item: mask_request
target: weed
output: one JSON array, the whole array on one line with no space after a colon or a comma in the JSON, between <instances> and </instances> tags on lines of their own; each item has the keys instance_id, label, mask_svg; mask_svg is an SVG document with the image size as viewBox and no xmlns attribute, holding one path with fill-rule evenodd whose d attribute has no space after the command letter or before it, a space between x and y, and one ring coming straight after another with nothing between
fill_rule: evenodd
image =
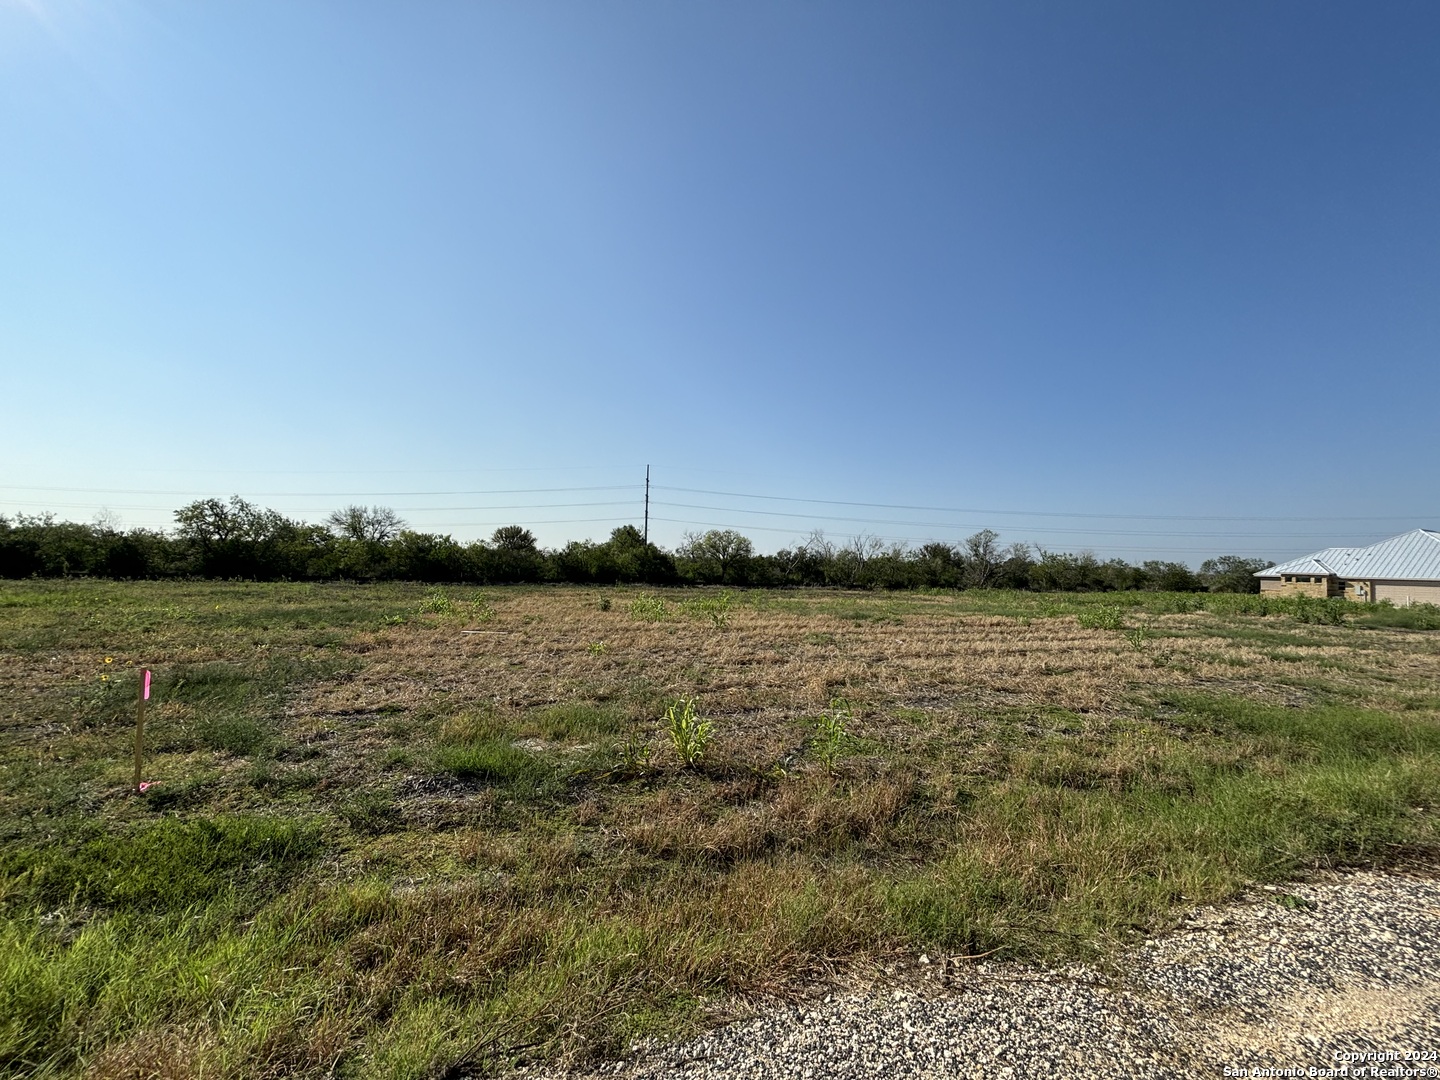
<instances>
[{"instance_id":1,"label":"weed","mask_svg":"<svg viewBox=\"0 0 1440 1080\"><path fill-rule=\"evenodd\" d=\"M1300 595L1288 599L1290 614L1300 623L1341 626L1345 624L1353 609L1353 602L1342 598L1319 598Z\"/></svg>"},{"instance_id":2,"label":"weed","mask_svg":"<svg viewBox=\"0 0 1440 1080\"><path fill-rule=\"evenodd\" d=\"M602 641L591 641L587 647L590 654L594 656L603 656L608 650L608 646L606 642Z\"/></svg>"},{"instance_id":3,"label":"weed","mask_svg":"<svg viewBox=\"0 0 1440 1080\"><path fill-rule=\"evenodd\" d=\"M845 699L837 698L831 701L830 707L815 720L811 744L816 756L824 766L827 772L832 772L836 763L852 746L854 741L848 729L852 718L851 707Z\"/></svg>"},{"instance_id":4,"label":"weed","mask_svg":"<svg viewBox=\"0 0 1440 1080\"><path fill-rule=\"evenodd\" d=\"M649 742L633 732L616 749L618 765L615 771L625 776L639 776L650 770L651 749Z\"/></svg>"},{"instance_id":5,"label":"weed","mask_svg":"<svg viewBox=\"0 0 1440 1080\"><path fill-rule=\"evenodd\" d=\"M495 608L483 596L474 598L470 605L472 621L482 624L492 622L496 617L497 613Z\"/></svg>"},{"instance_id":6,"label":"weed","mask_svg":"<svg viewBox=\"0 0 1440 1080\"><path fill-rule=\"evenodd\" d=\"M1079 625L1087 629L1100 629L1117 631L1123 629L1123 610L1119 606L1103 604L1089 608L1078 613L1077 618Z\"/></svg>"},{"instance_id":7,"label":"weed","mask_svg":"<svg viewBox=\"0 0 1440 1080\"><path fill-rule=\"evenodd\" d=\"M1172 593L1165 598L1163 610L1169 613L1186 614L1205 610L1206 605L1205 598L1198 594L1188 593Z\"/></svg>"},{"instance_id":8,"label":"weed","mask_svg":"<svg viewBox=\"0 0 1440 1080\"><path fill-rule=\"evenodd\" d=\"M598 602L598 609L603 612L607 612L611 610L612 604L611 598L607 595L602 595Z\"/></svg>"},{"instance_id":9,"label":"weed","mask_svg":"<svg viewBox=\"0 0 1440 1080\"><path fill-rule=\"evenodd\" d=\"M673 747L685 767L692 768L700 762L713 738L713 724L710 720L696 717L693 699L673 702L668 708L665 715L666 731Z\"/></svg>"},{"instance_id":10,"label":"weed","mask_svg":"<svg viewBox=\"0 0 1440 1080\"><path fill-rule=\"evenodd\" d=\"M421 600L417 607L417 611L422 614L433 614L447 616L455 612L456 606L453 600L441 589L436 588L428 590Z\"/></svg>"},{"instance_id":11,"label":"weed","mask_svg":"<svg viewBox=\"0 0 1440 1080\"><path fill-rule=\"evenodd\" d=\"M663 598L649 593L643 593L630 602L630 614L632 618L644 621L659 621L665 619L669 613L667 605Z\"/></svg>"},{"instance_id":12,"label":"weed","mask_svg":"<svg viewBox=\"0 0 1440 1080\"><path fill-rule=\"evenodd\" d=\"M1145 643L1148 636L1148 630L1143 627L1135 627L1124 631L1124 637L1127 642L1132 648L1138 652L1143 652L1145 649Z\"/></svg>"},{"instance_id":13,"label":"weed","mask_svg":"<svg viewBox=\"0 0 1440 1080\"><path fill-rule=\"evenodd\" d=\"M733 600L733 594L727 590L717 595L702 596L688 602L683 606L687 613L699 618L708 618L716 629L723 629L729 622Z\"/></svg>"}]
</instances>

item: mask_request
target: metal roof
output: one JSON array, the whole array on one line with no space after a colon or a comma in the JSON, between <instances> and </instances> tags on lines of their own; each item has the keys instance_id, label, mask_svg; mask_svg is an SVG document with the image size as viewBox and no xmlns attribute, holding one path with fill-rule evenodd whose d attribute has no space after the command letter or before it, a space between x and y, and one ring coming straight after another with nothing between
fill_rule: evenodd
<instances>
[{"instance_id":1,"label":"metal roof","mask_svg":"<svg viewBox=\"0 0 1440 1080\"><path fill-rule=\"evenodd\" d=\"M1359 548L1335 547L1257 572L1256 577L1275 577L1287 574L1331 575L1359 579L1440 581L1440 531L1417 529L1367 547Z\"/></svg>"},{"instance_id":2,"label":"metal roof","mask_svg":"<svg viewBox=\"0 0 1440 1080\"><path fill-rule=\"evenodd\" d=\"M1314 575L1337 575L1348 562L1365 549L1348 547L1332 547L1310 555L1260 571L1254 576L1271 577L1289 574Z\"/></svg>"}]
</instances>

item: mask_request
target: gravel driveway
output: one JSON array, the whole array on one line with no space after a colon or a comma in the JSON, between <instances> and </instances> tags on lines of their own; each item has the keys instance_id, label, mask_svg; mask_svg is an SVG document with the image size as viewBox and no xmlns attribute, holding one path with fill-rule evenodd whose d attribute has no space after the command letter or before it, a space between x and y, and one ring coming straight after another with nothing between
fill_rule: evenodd
<instances>
[{"instance_id":1,"label":"gravel driveway","mask_svg":"<svg viewBox=\"0 0 1440 1080\"><path fill-rule=\"evenodd\" d=\"M1003 1077L1440 1076L1440 878L1432 874L1355 872L1312 883L1256 890L1241 903L1193 912L1178 932L1137 945L1107 974L1082 966L1056 971L988 963L954 965L928 956L915 966L919 977L865 992L839 993L801 1005L777 1007L684 1044L638 1046L628 1058L579 1073L526 1072L525 1077L686 1078L884 1078Z\"/></svg>"}]
</instances>

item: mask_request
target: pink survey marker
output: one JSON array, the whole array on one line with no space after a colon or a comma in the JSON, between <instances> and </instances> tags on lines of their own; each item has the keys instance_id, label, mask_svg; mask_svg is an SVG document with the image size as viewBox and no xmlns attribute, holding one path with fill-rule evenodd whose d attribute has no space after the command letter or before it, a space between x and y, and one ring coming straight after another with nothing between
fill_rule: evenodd
<instances>
[{"instance_id":1,"label":"pink survey marker","mask_svg":"<svg viewBox=\"0 0 1440 1080\"><path fill-rule=\"evenodd\" d=\"M151 684L151 671L147 669L143 673L143 684L142 699L148 700L150 696Z\"/></svg>"}]
</instances>

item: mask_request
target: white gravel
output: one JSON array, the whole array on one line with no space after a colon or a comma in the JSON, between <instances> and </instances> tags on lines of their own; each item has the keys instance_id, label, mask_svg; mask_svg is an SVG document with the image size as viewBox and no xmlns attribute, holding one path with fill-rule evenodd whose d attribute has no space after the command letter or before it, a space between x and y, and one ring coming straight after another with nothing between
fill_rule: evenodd
<instances>
[{"instance_id":1,"label":"white gravel","mask_svg":"<svg viewBox=\"0 0 1440 1080\"><path fill-rule=\"evenodd\" d=\"M836 993L798 1006L778 1006L683 1044L639 1044L625 1059L570 1073L526 1070L525 1079L709 1080L713 1078L1194 1077L1263 1076L1440 1076L1440 878L1415 874L1355 872L1308 884L1256 890L1241 903L1193 912L1178 932L1137 945L1107 974L1087 967L1047 970L995 963L918 963L925 977L859 992Z\"/></svg>"}]
</instances>

